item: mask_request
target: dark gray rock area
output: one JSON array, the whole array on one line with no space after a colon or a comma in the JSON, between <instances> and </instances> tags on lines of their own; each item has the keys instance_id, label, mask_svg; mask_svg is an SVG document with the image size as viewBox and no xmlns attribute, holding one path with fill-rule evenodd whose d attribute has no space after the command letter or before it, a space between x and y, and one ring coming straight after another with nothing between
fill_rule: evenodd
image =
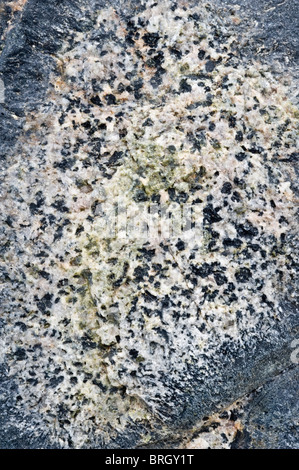
<instances>
[{"instance_id":1,"label":"dark gray rock area","mask_svg":"<svg viewBox=\"0 0 299 470\"><path fill-rule=\"evenodd\" d=\"M294 2L287 0L264 0L260 1L256 0L251 1L243 0L225 0L220 4L233 8L238 5L240 8L239 13L247 20L240 25L241 34L248 33L248 43L244 50L244 54L255 54L280 60L288 66L298 66L299 34L298 5Z\"/></svg>"},{"instance_id":2,"label":"dark gray rock area","mask_svg":"<svg viewBox=\"0 0 299 470\"><path fill-rule=\"evenodd\" d=\"M244 431L239 433L234 442L231 448L265 449L269 448L284 449L298 449L298 417L299 413L298 406L298 367L284 372L273 381L267 384L254 394L248 405L245 408L245 412L243 416Z\"/></svg>"}]
</instances>

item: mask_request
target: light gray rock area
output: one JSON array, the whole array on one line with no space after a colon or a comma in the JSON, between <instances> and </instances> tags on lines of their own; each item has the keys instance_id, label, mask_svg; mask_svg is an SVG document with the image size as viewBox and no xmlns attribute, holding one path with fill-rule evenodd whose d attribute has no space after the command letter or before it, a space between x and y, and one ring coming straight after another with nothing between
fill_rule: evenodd
<instances>
[{"instance_id":1,"label":"light gray rock area","mask_svg":"<svg viewBox=\"0 0 299 470\"><path fill-rule=\"evenodd\" d=\"M298 449L298 371L299 355L298 288L298 33L299 3L286 0L138 1L70 0L0 0L0 222L0 448L175 449Z\"/></svg>"}]
</instances>

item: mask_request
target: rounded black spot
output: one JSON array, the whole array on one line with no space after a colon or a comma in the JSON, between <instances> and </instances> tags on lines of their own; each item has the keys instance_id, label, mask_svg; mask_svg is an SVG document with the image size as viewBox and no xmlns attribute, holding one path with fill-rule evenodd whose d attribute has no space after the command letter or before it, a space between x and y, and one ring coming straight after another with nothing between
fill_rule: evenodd
<instances>
[{"instance_id":1,"label":"rounded black spot","mask_svg":"<svg viewBox=\"0 0 299 470\"><path fill-rule=\"evenodd\" d=\"M185 243L181 240L179 240L176 245L177 249L180 251L184 250L185 248Z\"/></svg>"},{"instance_id":2,"label":"rounded black spot","mask_svg":"<svg viewBox=\"0 0 299 470\"><path fill-rule=\"evenodd\" d=\"M153 122L150 118L148 118L143 122L142 127L153 126L154 123Z\"/></svg>"},{"instance_id":3,"label":"rounded black spot","mask_svg":"<svg viewBox=\"0 0 299 470\"><path fill-rule=\"evenodd\" d=\"M219 222L223 219L221 218L223 217L219 216L218 211L221 209L219 208L212 208L214 207L210 204L209 204L203 209L204 217L204 223L212 224L214 223Z\"/></svg>"},{"instance_id":4,"label":"rounded black spot","mask_svg":"<svg viewBox=\"0 0 299 470\"><path fill-rule=\"evenodd\" d=\"M205 53L206 54L204 50L199 50L198 54L198 58L201 60L205 57Z\"/></svg>"},{"instance_id":5,"label":"rounded black spot","mask_svg":"<svg viewBox=\"0 0 299 470\"><path fill-rule=\"evenodd\" d=\"M258 235L258 229L252 225L249 221L247 221L243 224L241 224L236 227L238 235L242 238L252 238Z\"/></svg>"},{"instance_id":6,"label":"rounded black spot","mask_svg":"<svg viewBox=\"0 0 299 470\"><path fill-rule=\"evenodd\" d=\"M21 361L26 359L27 357L27 353L26 355L25 349L18 347L15 352L14 355L17 361Z\"/></svg>"},{"instance_id":7,"label":"rounded black spot","mask_svg":"<svg viewBox=\"0 0 299 470\"><path fill-rule=\"evenodd\" d=\"M251 271L247 268L242 268L237 272L236 271L235 275L237 282L242 283L244 283L248 281L252 276L252 275Z\"/></svg>"},{"instance_id":8,"label":"rounded black spot","mask_svg":"<svg viewBox=\"0 0 299 470\"><path fill-rule=\"evenodd\" d=\"M242 199L240 194L236 191L234 191L231 199L234 202L240 202L241 200Z\"/></svg>"},{"instance_id":9,"label":"rounded black spot","mask_svg":"<svg viewBox=\"0 0 299 470\"><path fill-rule=\"evenodd\" d=\"M137 358L139 353L138 352L136 349L131 349L129 352L130 356L134 359L135 359Z\"/></svg>"},{"instance_id":10,"label":"rounded black spot","mask_svg":"<svg viewBox=\"0 0 299 470\"><path fill-rule=\"evenodd\" d=\"M243 135L242 131L237 131L235 136L235 140L239 142L242 142L243 140Z\"/></svg>"},{"instance_id":11,"label":"rounded black spot","mask_svg":"<svg viewBox=\"0 0 299 470\"><path fill-rule=\"evenodd\" d=\"M160 194L153 194L151 198L152 202L157 203L159 203L161 198Z\"/></svg>"},{"instance_id":12,"label":"rounded black spot","mask_svg":"<svg viewBox=\"0 0 299 470\"><path fill-rule=\"evenodd\" d=\"M228 238L224 238L226 239L223 239L223 243L224 247L231 247L240 248L242 245L242 241L240 239L236 238L232 239Z\"/></svg>"},{"instance_id":13,"label":"rounded black spot","mask_svg":"<svg viewBox=\"0 0 299 470\"><path fill-rule=\"evenodd\" d=\"M133 198L135 201L136 202L143 202L148 200L148 196L146 194L143 190L138 190L135 194Z\"/></svg>"},{"instance_id":14,"label":"rounded black spot","mask_svg":"<svg viewBox=\"0 0 299 470\"><path fill-rule=\"evenodd\" d=\"M182 79L184 80L181 80L179 90L180 93L185 92L191 92L192 90L192 88L190 84L189 85L186 79Z\"/></svg>"},{"instance_id":15,"label":"rounded black spot","mask_svg":"<svg viewBox=\"0 0 299 470\"><path fill-rule=\"evenodd\" d=\"M222 187L221 192L221 193L226 194L230 194L232 189L232 186L230 182L225 182Z\"/></svg>"},{"instance_id":16,"label":"rounded black spot","mask_svg":"<svg viewBox=\"0 0 299 470\"><path fill-rule=\"evenodd\" d=\"M158 33L147 33L143 35L143 40L145 44L151 47L156 48L158 44L160 37Z\"/></svg>"},{"instance_id":17,"label":"rounded black spot","mask_svg":"<svg viewBox=\"0 0 299 470\"><path fill-rule=\"evenodd\" d=\"M213 61L210 60L206 63L205 67L207 72L212 72L214 69L216 65L217 64Z\"/></svg>"},{"instance_id":18,"label":"rounded black spot","mask_svg":"<svg viewBox=\"0 0 299 470\"><path fill-rule=\"evenodd\" d=\"M225 285L223 284L227 283L228 279L227 278L224 274L220 273L214 273L214 277L216 282L218 286Z\"/></svg>"},{"instance_id":19,"label":"rounded black spot","mask_svg":"<svg viewBox=\"0 0 299 470\"><path fill-rule=\"evenodd\" d=\"M230 116L228 120L229 122L229 126L230 128L234 128L236 125L236 118L234 116Z\"/></svg>"},{"instance_id":20,"label":"rounded black spot","mask_svg":"<svg viewBox=\"0 0 299 470\"><path fill-rule=\"evenodd\" d=\"M246 153L242 152L241 152L237 154L236 153L235 157L238 161L242 161L245 160L247 156Z\"/></svg>"},{"instance_id":21,"label":"rounded black spot","mask_svg":"<svg viewBox=\"0 0 299 470\"><path fill-rule=\"evenodd\" d=\"M107 94L105 97L106 101L108 105L115 105L116 103L116 99L114 95L112 94Z\"/></svg>"},{"instance_id":22,"label":"rounded black spot","mask_svg":"<svg viewBox=\"0 0 299 470\"><path fill-rule=\"evenodd\" d=\"M91 101L91 103L98 106L102 106L102 103L100 99L97 95L96 95L92 97L90 101Z\"/></svg>"},{"instance_id":23,"label":"rounded black spot","mask_svg":"<svg viewBox=\"0 0 299 470\"><path fill-rule=\"evenodd\" d=\"M176 147L173 145L171 145L167 147L167 150L172 154L174 154L176 151Z\"/></svg>"}]
</instances>

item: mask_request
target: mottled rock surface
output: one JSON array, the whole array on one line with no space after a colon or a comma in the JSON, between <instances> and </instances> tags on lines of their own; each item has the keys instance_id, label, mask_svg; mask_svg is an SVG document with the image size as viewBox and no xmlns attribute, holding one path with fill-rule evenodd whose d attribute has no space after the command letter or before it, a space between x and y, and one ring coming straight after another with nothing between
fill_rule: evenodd
<instances>
[{"instance_id":1,"label":"mottled rock surface","mask_svg":"<svg viewBox=\"0 0 299 470\"><path fill-rule=\"evenodd\" d=\"M1 73L6 95L0 107L1 195L0 448L164 448L298 448L298 300L297 296L298 114L296 91L298 64L298 6L290 2L182 2L55 1L25 0L0 3Z\"/></svg>"}]
</instances>

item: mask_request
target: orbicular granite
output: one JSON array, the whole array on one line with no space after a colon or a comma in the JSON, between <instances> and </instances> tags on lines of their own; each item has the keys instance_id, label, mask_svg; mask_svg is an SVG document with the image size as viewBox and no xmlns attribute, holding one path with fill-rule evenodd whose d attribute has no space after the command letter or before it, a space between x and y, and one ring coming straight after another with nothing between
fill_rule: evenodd
<instances>
[{"instance_id":1,"label":"orbicular granite","mask_svg":"<svg viewBox=\"0 0 299 470\"><path fill-rule=\"evenodd\" d=\"M295 378L291 356L298 329L296 305L296 170L299 114L293 91L295 83L289 68L282 73L255 56L245 59L239 42L242 19L237 9L217 9L217 4L160 1L139 3L63 1L59 3L28 0L11 4L3 17L4 45L0 64L7 95L2 107L2 275L1 351L3 360L0 402L2 411L1 447L229 447L295 447L296 418L286 437L267 429L256 436L256 417L250 410L262 385L284 391L281 372ZM283 391L275 394L279 409L279 397L286 401Z\"/></svg>"}]
</instances>

